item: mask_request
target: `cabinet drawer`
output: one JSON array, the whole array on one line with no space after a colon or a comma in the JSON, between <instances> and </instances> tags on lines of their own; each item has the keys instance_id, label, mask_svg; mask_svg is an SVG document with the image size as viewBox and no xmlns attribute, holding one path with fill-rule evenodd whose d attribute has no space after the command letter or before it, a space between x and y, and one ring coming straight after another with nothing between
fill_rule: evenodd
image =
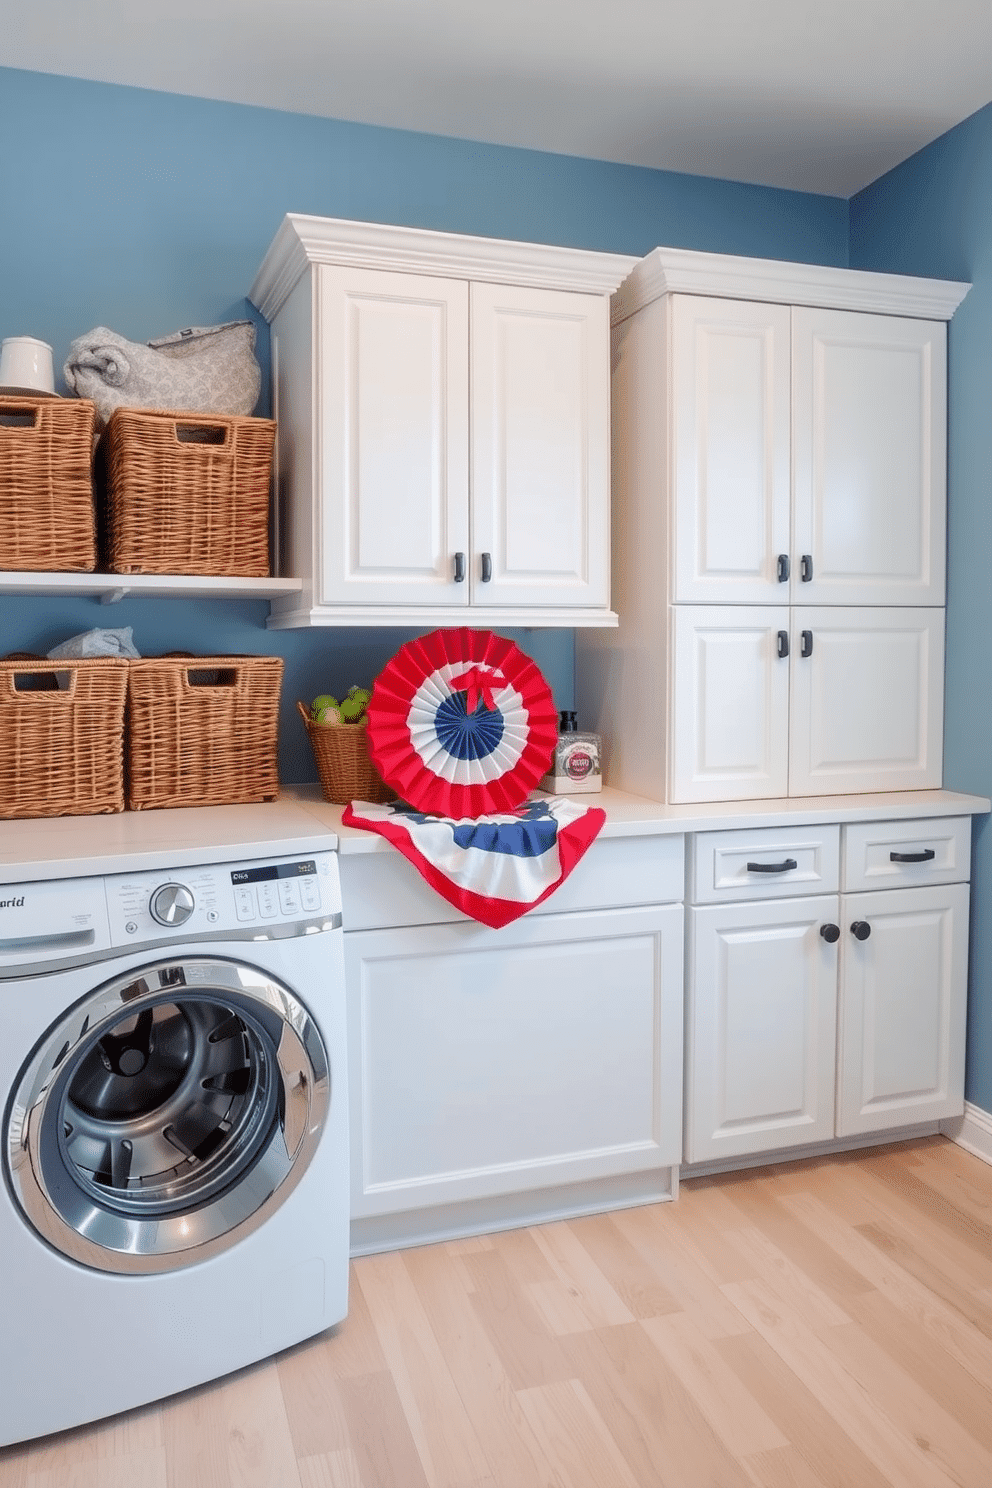
<instances>
[{"instance_id":1,"label":"cabinet drawer","mask_svg":"<svg viewBox=\"0 0 992 1488\"><path fill-rule=\"evenodd\" d=\"M531 914L566 912L680 902L684 896L684 840L681 834L596 839L564 884ZM456 922L467 918L447 903L398 852L342 855L340 861L344 927L346 931Z\"/></svg>"},{"instance_id":2,"label":"cabinet drawer","mask_svg":"<svg viewBox=\"0 0 992 1488\"><path fill-rule=\"evenodd\" d=\"M892 822L859 823L844 828L844 889L849 892L869 889L969 881L971 817Z\"/></svg>"},{"instance_id":3,"label":"cabinet drawer","mask_svg":"<svg viewBox=\"0 0 992 1488\"><path fill-rule=\"evenodd\" d=\"M693 840L692 903L702 903L837 892L839 888L839 826L823 825L812 828L795 827L696 834Z\"/></svg>"}]
</instances>

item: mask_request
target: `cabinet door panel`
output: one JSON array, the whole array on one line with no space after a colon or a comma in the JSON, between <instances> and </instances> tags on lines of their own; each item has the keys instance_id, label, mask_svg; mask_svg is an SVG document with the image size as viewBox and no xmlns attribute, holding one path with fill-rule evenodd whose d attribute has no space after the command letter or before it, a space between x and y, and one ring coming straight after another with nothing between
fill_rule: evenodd
<instances>
[{"instance_id":1,"label":"cabinet door panel","mask_svg":"<svg viewBox=\"0 0 992 1488\"><path fill-rule=\"evenodd\" d=\"M932 888L904 889L844 896L842 903L842 984L838 1089L838 1136L872 1131L958 1115L963 1111L969 887L959 884ZM849 929L854 922L869 926L869 937L859 941Z\"/></svg>"},{"instance_id":2,"label":"cabinet door panel","mask_svg":"<svg viewBox=\"0 0 992 1488\"><path fill-rule=\"evenodd\" d=\"M671 608L673 658L671 802L686 802L786 796L788 787L789 660L779 655L779 634L788 638L789 612L787 607L675 606Z\"/></svg>"},{"instance_id":3,"label":"cabinet door panel","mask_svg":"<svg viewBox=\"0 0 992 1488\"><path fill-rule=\"evenodd\" d=\"M609 333L607 297L485 284L471 285L472 352L472 599L486 605L608 605L610 560L609 499ZM491 555L491 578L484 580L482 554Z\"/></svg>"},{"instance_id":4,"label":"cabinet door panel","mask_svg":"<svg viewBox=\"0 0 992 1488\"><path fill-rule=\"evenodd\" d=\"M319 269L320 379L318 392L320 425L318 489L323 492L318 545L322 602L468 604L468 584L454 582L454 554L468 552L468 291L465 282L323 266Z\"/></svg>"},{"instance_id":5,"label":"cabinet door panel","mask_svg":"<svg viewBox=\"0 0 992 1488\"><path fill-rule=\"evenodd\" d=\"M802 899L691 909L691 950L687 1029L686 1162L696 1162L831 1139L833 1135L837 946L828 944L819 933L821 924L837 922L838 896L818 896Z\"/></svg>"},{"instance_id":6,"label":"cabinet door panel","mask_svg":"<svg viewBox=\"0 0 992 1488\"><path fill-rule=\"evenodd\" d=\"M794 453L794 556L811 555L812 580L796 584L797 597L809 604L941 605L944 601L946 414L946 327L941 323L834 310L796 308L793 313Z\"/></svg>"},{"instance_id":7,"label":"cabinet door panel","mask_svg":"<svg viewBox=\"0 0 992 1488\"><path fill-rule=\"evenodd\" d=\"M835 607L793 608L793 662L789 786L791 796L938 788L942 779L943 652L944 618L941 610ZM811 655L802 656L804 631L810 639Z\"/></svg>"},{"instance_id":8,"label":"cabinet door panel","mask_svg":"<svg viewBox=\"0 0 992 1488\"><path fill-rule=\"evenodd\" d=\"M468 922L346 934L352 1107L352 1213L357 1216L388 1213L678 1164L681 1144L682 999L682 905L528 918L497 932Z\"/></svg>"},{"instance_id":9,"label":"cabinet door panel","mask_svg":"<svg viewBox=\"0 0 992 1488\"><path fill-rule=\"evenodd\" d=\"M790 583L779 581L778 558L790 553L790 307L692 296L674 296L673 300L672 345L674 521L674 599L680 603L780 603L789 601Z\"/></svg>"}]
</instances>

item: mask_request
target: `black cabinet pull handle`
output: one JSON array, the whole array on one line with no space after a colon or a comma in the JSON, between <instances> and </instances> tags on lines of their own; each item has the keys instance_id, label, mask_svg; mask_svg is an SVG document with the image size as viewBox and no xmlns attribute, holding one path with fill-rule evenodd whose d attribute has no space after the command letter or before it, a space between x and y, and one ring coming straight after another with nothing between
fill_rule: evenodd
<instances>
[{"instance_id":1,"label":"black cabinet pull handle","mask_svg":"<svg viewBox=\"0 0 992 1488\"><path fill-rule=\"evenodd\" d=\"M800 562L800 569L801 581L805 583L811 582L813 577L813 562L811 554L802 554Z\"/></svg>"},{"instance_id":2,"label":"black cabinet pull handle","mask_svg":"<svg viewBox=\"0 0 992 1488\"><path fill-rule=\"evenodd\" d=\"M454 582L459 583L463 582L465 578L465 553L460 551L455 553L454 558Z\"/></svg>"},{"instance_id":3,"label":"black cabinet pull handle","mask_svg":"<svg viewBox=\"0 0 992 1488\"><path fill-rule=\"evenodd\" d=\"M820 926L820 936L827 942L831 944L835 943L840 937L841 932L838 925L830 923L826 923Z\"/></svg>"},{"instance_id":4,"label":"black cabinet pull handle","mask_svg":"<svg viewBox=\"0 0 992 1488\"><path fill-rule=\"evenodd\" d=\"M850 928L853 935L860 941L865 941L870 937L871 931L871 927L869 923L864 921L857 921L852 923Z\"/></svg>"},{"instance_id":5,"label":"black cabinet pull handle","mask_svg":"<svg viewBox=\"0 0 992 1488\"><path fill-rule=\"evenodd\" d=\"M813 649L813 635L811 630L802 630L801 635L801 650L800 654L804 658L811 656Z\"/></svg>"},{"instance_id":6,"label":"black cabinet pull handle","mask_svg":"<svg viewBox=\"0 0 992 1488\"><path fill-rule=\"evenodd\" d=\"M490 552L483 552L481 556L481 578L483 583L487 583L491 581L492 577L492 560Z\"/></svg>"},{"instance_id":7,"label":"black cabinet pull handle","mask_svg":"<svg viewBox=\"0 0 992 1488\"><path fill-rule=\"evenodd\" d=\"M777 561L777 574L778 582L783 583L788 581L790 576L790 562L788 554L779 554Z\"/></svg>"},{"instance_id":8,"label":"black cabinet pull handle","mask_svg":"<svg viewBox=\"0 0 992 1488\"><path fill-rule=\"evenodd\" d=\"M746 862L746 871L757 873L781 873L797 869L799 863L793 858L786 858L780 863L767 864L754 862Z\"/></svg>"},{"instance_id":9,"label":"black cabinet pull handle","mask_svg":"<svg viewBox=\"0 0 992 1488\"><path fill-rule=\"evenodd\" d=\"M928 848L918 852L902 853L895 851L890 851L890 861L900 863L916 863L929 861L935 858L935 850Z\"/></svg>"},{"instance_id":10,"label":"black cabinet pull handle","mask_svg":"<svg viewBox=\"0 0 992 1488\"><path fill-rule=\"evenodd\" d=\"M786 658L789 654L789 639L787 630L779 630L777 634L777 654L779 658Z\"/></svg>"}]
</instances>

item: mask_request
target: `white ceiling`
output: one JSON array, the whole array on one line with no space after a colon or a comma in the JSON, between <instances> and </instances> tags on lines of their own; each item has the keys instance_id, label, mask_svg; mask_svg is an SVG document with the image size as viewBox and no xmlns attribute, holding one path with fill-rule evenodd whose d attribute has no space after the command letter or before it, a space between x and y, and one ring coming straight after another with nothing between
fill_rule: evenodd
<instances>
[{"instance_id":1,"label":"white ceiling","mask_svg":"<svg viewBox=\"0 0 992 1488\"><path fill-rule=\"evenodd\" d=\"M2 65L357 121L847 197L992 99L992 3L988 0L679 0L323 0L25 0L8 8L0 43Z\"/></svg>"}]
</instances>

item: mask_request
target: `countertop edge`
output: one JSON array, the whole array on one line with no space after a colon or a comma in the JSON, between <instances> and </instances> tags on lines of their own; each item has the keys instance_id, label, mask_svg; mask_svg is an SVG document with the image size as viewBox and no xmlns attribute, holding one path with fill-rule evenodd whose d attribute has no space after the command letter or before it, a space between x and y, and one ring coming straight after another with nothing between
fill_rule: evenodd
<instances>
[{"instance_id":1,"label":"countertop edge","mask_svg":"<svg viewBox=\"0 0 992 1488\"><path fill-rule=\"evenodd\" d=\"M0 820L0 875L8 884L136 871L199 866L213 862L279 856L338 848L342 856L395 851L378 835L341 825L342 807L324 802L318 784L285 786L276 802L250 805L169 809L98 816ZM570 799L606 809L603 838L639 837L820 823L978 815L992 810L990 799L959 792L942 790L679 806L667 805L605 787L602 792Z\"/></svg>"}]
</instances>

